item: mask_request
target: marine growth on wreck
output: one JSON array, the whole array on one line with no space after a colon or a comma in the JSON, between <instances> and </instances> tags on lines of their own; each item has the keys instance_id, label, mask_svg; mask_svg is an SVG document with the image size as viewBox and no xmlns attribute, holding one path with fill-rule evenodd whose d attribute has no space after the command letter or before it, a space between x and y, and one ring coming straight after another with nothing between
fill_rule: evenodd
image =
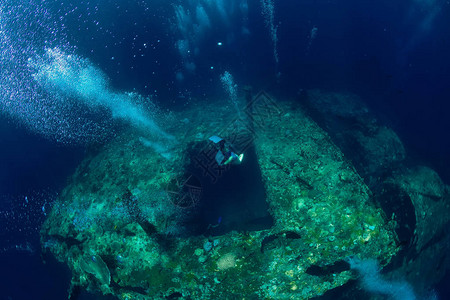
<instances>
[{"instance_id":1,"label":"marine growth on wreck","mask_svg":"<svg viewBox=\"0 0 450 300\"><path fill-rule=\"evenodd\" d=\"M235 107L202 102L174 113L166 129L175 141L169 150L159 151L137 131L127 130L105 145L92 151L79 167L55 204L42 229L42 242L46 250L68 265L72 272L72 291L80 287L126 299L310 299L346 285L358 275L350 269L349 259L356 257L360 260L374 259L384 266L393 264L401 248L402 240L410 237L412 226L425 234L414 243L419 250L427 240L427 211L437 211L442 206L448 207L448 190L433 171L422 167L407 169L401 165L406 155L401 142L393 131L377 123L360 99L354 95L312 90L292 100L275 99L265 92L247 97L247 103L239 103L240 114L230 113ZM235 150L246 154L242 164L221 166L213 159L217 151L207 138L213 135L220 135L233 143ZM394 207L388 208L378 199L383 197L408 197L403 205L409 205L413 212L421 208L415 217L397 216ZM327 124L320 122L320 114L327 114L328 126L336 125L344 119L360 123L358 129L341 128L327 132ZM382 171L385 161L397 167L387 177ZM339 103L349 108L348 102L355 103L354 110L341 110ZM337 104L314 107L331 99ZM351 153L361 146L357 156Z\"/></svg>"}]
</instances>

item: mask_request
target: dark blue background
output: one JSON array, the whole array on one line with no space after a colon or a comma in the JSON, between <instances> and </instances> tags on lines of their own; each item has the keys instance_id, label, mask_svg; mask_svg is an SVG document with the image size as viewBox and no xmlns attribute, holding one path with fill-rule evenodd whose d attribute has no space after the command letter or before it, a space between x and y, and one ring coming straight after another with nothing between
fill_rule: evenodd
<instances>
[{"instance_id":1,"label":"dark blue background","mask_svg":"<svg viewBox=\"0 0 450 300\"><path fill-rule=\"evenodd\" d=\"M144 95L151 95L163 107L174 108L183 104L187 97L212 99L222 93L219 77L226 69L231 72L240 86L250 84L257 89L267 89L282 97L294 98L300 88L320 88L328 90L355 92L363 97L382 120L397 131L412 157L435 168L446 182L450 183L450 141L448 132L450 128L450 7L443 1L434 1L440 9L428 30L422 30L421 25L430 8L411 1L276 1L276 19L278 26L280 64L278 68L282 75L277 84L271 42L260 11L259 1L251 0L249 4L249 36L240 35L242 20L239 15L226 27L215 26L206 35L199 46L201 52L194 60L197 66L195 74L186 74L184 82L175 82L175 72L183 68L174 42L181 37L175 34L172 3L167 1L122 3L118 1L72 2L49 8L54 15L78 6L78 12L86 12L88 8L98 7L98 14L69 14L65 19L66 31L70 44L76 47L77 54L88 58L108 75L114 88L118 90L135 90ZM23 196L44 189L59 191L84 155L84 147L62 146L38 137L1 115L0 122L1 147L0 152L0 194L19 202ZM38 230L27 234L19 231L2 233L3 247L31 240L36 250L32 255L7 252L0 255L2 268L0 291L14 299L64 299L70 275L64 267L53 262L43 266L39 262ZM316 25L319 33L306 54L310 30ZM1 204L2 210L19 206L6 202ZM37 208L47 200L37 197ZM216 46L218 41L229 41L220 47ZM36 227L43 220L39 217L35 218ZM229 39L231 32L235 32L234 38ZM97 20L101 26L94 25Z\"/></svg>"}]
</instances>

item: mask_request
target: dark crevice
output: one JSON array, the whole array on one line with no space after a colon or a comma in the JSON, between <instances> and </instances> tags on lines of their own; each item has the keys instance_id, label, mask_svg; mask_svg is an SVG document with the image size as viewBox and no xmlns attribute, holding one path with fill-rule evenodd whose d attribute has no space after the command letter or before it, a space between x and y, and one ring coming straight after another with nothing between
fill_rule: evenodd
<instances>
[{"instance_id":1,"label":"dark crevice","mask_svg":"<svg viewBox=\"0 0 450 300\"><path fill-rule=\"evenodd\" d=\"M179 299L183 297L183 295L179 292L175 292L166 297L166 299Z\"/></svg>"},{"instance_id":2,"label":"dark crevice","mask_svg":"<svg viewBox=\"0 0 450 300\"><path fill-rule=\"evenodd\" d=\"M291 231L287 231L285 232L281 232L276 234L272 234L267 236L262 240L260 249L261 253L263 253L268 250L286 246L286 245L291 243L292 240L296 240L301 239L301 235L296 232Z\"/></svg>"},{"instance_id":3,"label":"dark crevice","mask_svg":"<svg viewBox=\"0 0 450 300\"><path fill-rule=\"evenodd\" d=\"M340 260L331 265L322 266L314 265L311 266L307 268L306 273L310 275L317 276L326 276L339 273L350 270L350 266L348 262L341 260Z\"/></svg>"},{"instance_id":4,"label":"dark crevice","mask_svg":"<svg viewBox=\"0 0 450 300\"><path fill-rule=\"evenodd\" d=\"M370 294L358 287L359 283L355 280L351 280L343 285L327 291L323 295L311 298L311 300L325 300L346 299L370 299Z\"/></svg>"},{"instance_id":5,"label":"dark crevice","mask_svg":"<svg viewBox=\"0 0 450 300\"><path fill-rule=\"evenodd\" d=\"M261 253L263 253L269 248L270 244L274 242L278 237L278 235L268 235L270 236L266 236L261 243L261 247L260 248ZM271 248L275 248L277 246L274 246Z\"/></svg>"},{"instance_id":6,"label":"dark crevice","mask_svg":"<svg viewBox=\"0 0 450 300\"><path fill-rule=\"evenodd\" d=\"M222 235L234 230L242 232L269 229L274 225L272 216L268 213L268 206L260 169L254 147L246 148L243 164L235 165L219 166L214 159L216 151L206 142L189 145L187 152L188 163L185 168L186 172L197 178L201 186L201 196L191 211L185 225L191 235Z\"/></svg>"},{"instance_id":7,"label":"dark crevice","mask_svg":"<svg viewBox=\"0 0 450 300\"><path fill-rule=\"evenodd\" d=\"M86 241L86 238L82 240L81 241L75 238L71 237L65 237L61 235L57 234L53 235L49 235L47 239L46 239L47 241L52 240L62 243L65 243L69 249L70 248L73 246L75 246L80 245Z\"/></svg>"},{"instance_id":8,"label":"dark crevice","mask_svg":"<svg viewBox=\"0 0 450 300\"><path fill-rule=\"evenodd\" d=\"M140 287L126 286L122 286L118 284L114 281L112 279L111 284L111 286L112 288L120 290L122 292L123 290L137 293L142 295L147 296L148 294L146 289Z\"/></svg>"},{"instance_id":9,"label":"dark crevice","mask_svg":"<svg viewBox=\"0 0 450 300\"><path fill-rule=\"evenodd\" d=\"M397 227L395 228L400 244L405 245L411 245L414 238L414 231L416 227L416 221L415 208L410 197L398 187L392 184L384 184L381 192L375 198L383 210L386 214L388 218L394 217L397 223Z\"/></svg>"}]
</instances>

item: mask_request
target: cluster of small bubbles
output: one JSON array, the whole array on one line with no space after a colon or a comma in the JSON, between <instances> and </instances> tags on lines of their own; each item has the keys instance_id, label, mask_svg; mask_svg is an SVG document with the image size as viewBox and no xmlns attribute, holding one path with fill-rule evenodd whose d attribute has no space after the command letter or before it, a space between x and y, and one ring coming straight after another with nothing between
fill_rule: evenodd
<instances>
[{"instance_id":1,"label":"cluster of small bubbles","mask_svg":"<svg viewBox=\"0 0 450 300\"><path fill-rule=\"evenodd\" d=\"M318 32L318 28L315 26L314 25L310 32L310 34L306 51L306 55L308 55L312 45L317 36Z\"/></svg>"},{"instance_id":2,"label":"cluster of small bubbles","mask_svg":"<svg viewBox=\"0 0 450 300\"><path fill-rule=\"evenodd\" d=\"M83 232L100 228L103 230L117 230L117 225L135 222L147 222L156 225L163 233L170 234L179 233L183 230L181 224L186 213L180 208L173 205L164 197L159 193L156 192L143 198L133 195L126 198L109 202L109 209L98 209L92 203L98 202L92 197L80 198L69 204L61 200L57 201L52 208L54 214L67 216L71 221L72 226L76 232Z\"/></svg>"},{"instance_id":3,"label":"cluster of small bubbles","mask_svg":"<svg viewBox=\"0 0 450 300\"><path fill-rule=\"evenodd\" d=\"M62 32L63 25L60 19L54 19L45 6L45 2L37 4L24 0L20 2L6 1L0 5L0 113L35 132L55 141L68 144L85 144L95 142L101 142L114 135L116 127L122 124L119 120L157 137L170 138L156 123L152 116L153 112L137 102L151 103L150 99L135 94L121 93L112 90L104 73L88 60L74 54L74 48L69 46Z\"/></svg>"},{"instance_id":4,"label":"cluster of small bubbles","mask_svg":"<svg viewBox=\"0 0 450 300\"><path fill-rule=\"evenodd\" d=\"M97 210L90 205L93 203L93 198L81 198L69 204L65 204L63 201L59 200L57 202L52 208L54 214L63 215L71 219L71 222L75 231L79 232L83 232L88 230L97 226L101 226L104 224L105 218L102 211Z\"/></svg>"},{"instance_id":5,"label":"cluster of small bubbles","mask_svg":"<svg viewBox=\"0 0 450 300\"><path fill-rule=\"evenodd\" d=\"M8 246L4 246L1 248L0 249L0 253L5 253L16 252L23 253L31 255L35 253L35 249L30 242L26 241L28 242L13 244Z\"/></svg>"},{"instance_id":6,"label":"cluster of small bubbles","mask_svg":"<svg viewBox=\"0 0 450 300\"><path fill-rule=\"evenodd\" d=\"M223 88L224 88L229 96L229 98L233 104L237 112L239 117L241 117L240 112L240 110L238 105L237 86L238 88L237 84L235 84L233 76L227 71L226 71L222 74L220 78L222 83Z\"/></svg>"},{"instance_id":7,"label":"cluster of small bubbles","mask_svg":"<svg viewBox=\"0 0 450 300\"><path fill-rule=\"evenodd\" d=\"M72 222L77 232L83 232L90 228L94 222L94 220L93 216L90 215L83 212L82 213L75 216Z\"/></svg>"},{"instance_id":8,"label":"cluster of small bubbles","mask_svg":"<svg viewBox=\"0 0 450 300\"><path fill-rule=\"evenodd\" d=\"M202 69L202 64L197 64L197 60L202 57L203 45L212 43L216 43L217 46L230 45L236 40L235 35L228 35L226 41L217 41L217 37L215 33L218 28L225 28L233 33L241 31L244 36L250 33L247 28L248 18L248 6L247 1L227 0L229 1L218 0L214 1L182 1L177 5L173 5L174 13L172 28L175 29L174 36L178 36L178 40L174 44L180 56L182 67L174 74L179 82L186 75L195 75L198 66ZM242 18L242 24L237 20Z\"/></svg>"},{"instance_id":9,"label":"cluster of small bubbles","mask_svg":"<svg viewBox=\"0 0 450 300\"><path fill-rule=\"evenodd\" d=\"M273 54L276 65L278 65L279 61L278 50L277 51L278 37L277 33L278 27L275 25L274 20L274 16L275 6L273 0L260 0L262 9L262 15L263 15L266 27L269 29L270 35L273 45Z\"/></svg>"},{"instance_id":10,"label":"cluster of small bubbles","mask_svg":"<svg viewBox=\"0 0 450 300\"><path fill-rule=\"evenodd\" d=\"M227 71L226 71L221 75L221 79L220 77L224 90L225 89L229 96L232 102L236 102L237 100L237 85L235 84L233 76Z\"/></svg>"},{"instance_id":11,"label":"cluster of small bubbles","mask_svg":"<svg viewBox=\"0 0 450 300\"><path fill-rule=\"evenodd\" d=\"M55 201L57 194L46 191L39 192L33 192L28 195L14 196L10 196L2 195L0 198L0 236L2 236L0 247L6 249L11 249L17 245L26 245L27 242L23 242L17 243L17 241L36 239L39 235L40 228L46 217L50 205ZM29 251L28 247L23 247L21 246L15 250L25 251ZM10 244L14 241L14 245Z\"/></svg>"},{"instance_id":12,"label":"cluster of small bubbles","mask_svg":"<svg viewBox=\"0 0 450 300\"><path fill-rule=\"evenodd\" d=\"M60 244L57 240L53 239L48 239L42 243L42 247L44 250L51 249L49 250L54 249L60 246Z\"/></svg>"},{"instance_id":13,"label":"cluster of small bubbles","mask_svg":"<svg viewBox=\"0 0 450 300\"><path fill-rule=\"evenodd\" d=\"M46 55L42 52L45 47L57 44L68 51L72 51L65 40L61 24L49 12L44 3L36 3L32 1L3 1L0 6L0 111L3 115L35 132L53 140L64 143L85 143L104 139L105 135L110 131L108 122L103 121L99 118L95 119L90 116L78 105L69 99L63 98L53 91L42 88L33 76L33 72L30 68L30 59Z\"/></svg>"},{"instance_id":14,"label":"cluster of small bubbles","mask_svg":"<svg viewBox=\"0 0 450 300\"><path fill-rule=\"evenodd\" d=\"M110 210L109 215L112 219L119 219L122 221L127 222L131 221L131 215L135 215L138 213L134 212L130 212L130 209L125 206L124 203L120 202L119 202Z\"/></svg>"}]
</instances>

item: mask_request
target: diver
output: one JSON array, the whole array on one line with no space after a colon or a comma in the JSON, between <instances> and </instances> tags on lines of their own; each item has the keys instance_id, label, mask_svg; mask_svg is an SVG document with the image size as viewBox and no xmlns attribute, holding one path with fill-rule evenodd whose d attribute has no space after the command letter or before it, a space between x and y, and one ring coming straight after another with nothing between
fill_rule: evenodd
<instances>
[{"instance_id":1,"label":"diver","mask_svg":"<svg viewBox=\"0 0 450 300\"><path fill-rule=\"evenodd\" d=\"M216 148L218 151L216 154L215 159L217 163L219 166L231 164L239 164L242 162L244 154L236 154L231 144L227 142L223 139L217 136L212 136L208 139L211 141L215 144Z\"/></svg>"}]
</instances>

